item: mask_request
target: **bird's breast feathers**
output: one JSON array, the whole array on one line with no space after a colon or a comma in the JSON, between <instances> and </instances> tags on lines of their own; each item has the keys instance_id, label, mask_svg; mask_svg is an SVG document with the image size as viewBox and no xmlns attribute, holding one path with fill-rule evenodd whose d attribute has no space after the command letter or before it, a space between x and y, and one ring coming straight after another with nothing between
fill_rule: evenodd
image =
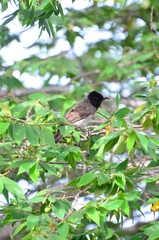
<instances>
[{"instance_id":1,"label":"bird's breast feathers","mask_svg":"<svg viewBox=\"0 0 159 240\"><path fill-rule=\"evenodd\" d=\"M86 118L84 118L72 124L74 125L74 126L82 128L86 127L91 120L93 116L94 115L90 115Z\"/></svg>"},{"instance_id":2,"label":"bird's breast feathers","mask_svg":"<svg viewBox=\"0 0 159 240\"><path fill-rule=\"evenodd\" d=\"M88 99L85 99L84 101L76 105L67 113L66 113L65 117L69 123L70 122L73 125L79 127L85 127L92 118L95 113L97 109L90 103Z\"/></svg>"}]
</instances>

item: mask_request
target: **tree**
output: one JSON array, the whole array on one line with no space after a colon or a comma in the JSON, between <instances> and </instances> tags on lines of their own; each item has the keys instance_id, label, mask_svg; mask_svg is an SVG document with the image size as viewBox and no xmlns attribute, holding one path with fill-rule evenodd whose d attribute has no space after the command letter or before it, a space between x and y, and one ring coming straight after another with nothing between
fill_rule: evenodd
<instances>
[{"instance_id":1,"label":"tree","mask_svg":"<svg viewBox=\"0 0 159 240\"><path fill-rule=\"evenodd\" d=\"M158 11L159 3L153 0L141 1L115 0L111 2L107 1L89 1L89 6L81 10L72 8L63 10L63 5L57 1L32 1L27 0L14 2L17 9L9 16L5 20L1 28L1 36L0 40L1 48L5 48L13 41L20 41L19 36L11 34L7 24L17 18L24 28L38 24L40 37L45 29L53 40L49 44L38 41L29 48L36 46L49 52L61 39L69 45L69 49L56 55L41 58L38 54L14 63L12 66L7 66L1 55L1 60L0 144L0 192L6 203L0 206L2 227L14 226L13 239L118 239L158 239L159 221L156 215L159 208L158 179L159 151L159 125L158 54ZM67 123L64 118L64 113L93 89L99 91L110 96L111 100L106 102L98 112L95 118L85 131L77 129ZM45 77L43 88L38 90L25 88L19 78L15 78L14 71ZM142 213L146 216L150 211L150 207L151 203L151 211L154 216L154 221L145 223L141 218ZM64 136L59 144L55 145L54 136L58 127ZM2 12L8 8L10 1L2 1L1 6ZM77 41L81 41L84 47L80 52L76 53ZM57 85L50 85L50 81L55 75L58 80ZM137 221L130 229L126 222L130 219ZM93 39L88 38L93 31ZM64 78L68 82L63 86Z\"/></svg>"}]
</instances>

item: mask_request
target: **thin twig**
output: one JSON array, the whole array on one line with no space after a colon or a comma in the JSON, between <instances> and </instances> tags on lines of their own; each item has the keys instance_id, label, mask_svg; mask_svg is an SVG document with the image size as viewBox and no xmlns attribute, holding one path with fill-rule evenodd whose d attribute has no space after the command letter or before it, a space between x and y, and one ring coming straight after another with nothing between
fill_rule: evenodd
<instances>
[{"instance_id":1,"label":"thin twig","mask_svg":"<svg viewBox=\"0 0 159 240\"><path fill-rule=\"evenodd\" d=\"M81 79L83 76L84 78L87 77L94 75L99 75L101 72L101 70L97 69L96 70L88 72L81 73L81 74L76 76L71 79L73 81L75 81Z\"/></svg>"},{"instance_id":2,"label":"thin twig","mask_svg":"<svg viewBox=\"0 0 159 240\"><path fill-rule=\"evenodd\" d=\"M40 102L42 101L39 99L33 103L28 110L26 118L26 122L29 122L27 121L31 120L31 116L30 118L29 116L33 108Z\"/></svg>"},{"instance_id":3,"label":"thin twig","mask_svg":"<svg viewBox=\"0 0 159 240\"><path fill-rule=\"evenodd\" d=\"M107 117L103 114L99 112L96 113L98 114L107 119L109 118Z\"/></svg>"},{"instance_id":4,"label":"thin twig","mask_svg":"<svg viewBox=\"0 0 159 240\"><path fill-rule=\"evenodd\" d=\"M137 185L136 186L140 189L141 189L143 193L146 197L147 199L151 199L150 198L143 188Z\"/></svg>"},{"instance_id":5,"label":"thin twig","mask_svg":"<svg viewBox=\"0 0 159 240\"><path fill-rule=\"evenodd\" d=\"M74 197L74 202L73 200L72 206L68 213L62 221L63 222L68 219L68 218L73 212L75 205L76 205L81 194L87 191L90 187L85 188L87 189L83 189L78 192Z\"/></svg>"}]
</instances>

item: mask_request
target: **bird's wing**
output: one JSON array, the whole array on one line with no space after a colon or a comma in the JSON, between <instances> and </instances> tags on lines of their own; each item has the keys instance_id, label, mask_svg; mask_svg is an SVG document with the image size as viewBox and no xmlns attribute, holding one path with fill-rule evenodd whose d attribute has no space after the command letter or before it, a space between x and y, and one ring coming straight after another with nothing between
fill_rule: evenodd
<instances>
[{"instance_id":1,"label":"bird's wing","mask_svg":"<svg viewBox=\"0 0 159 240\"><path fill-rule=\"evenodd\" d=\"M66 113L65 117L67 120L68 121L73 124L83 119L85 119L89 117L90 115L94 115L95 111L96 113L96 108L93 107L89 102L85 101L84 101L80 103L79 103L73 107L70 111Z\"/></svg>"}]
</instances>

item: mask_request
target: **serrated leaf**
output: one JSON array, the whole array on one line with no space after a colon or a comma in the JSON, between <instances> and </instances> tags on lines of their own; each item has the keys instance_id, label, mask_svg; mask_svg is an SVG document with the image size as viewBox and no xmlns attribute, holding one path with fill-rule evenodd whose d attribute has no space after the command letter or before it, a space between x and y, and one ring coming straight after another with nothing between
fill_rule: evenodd
<instances>
[{"instance_id":1,"label":"serrated leaf","mask_svg":"<svg viewBox=\"0 0 159 240\"><path fill-rule=\"evenodd\" d=\"M73 135L75 139L75 140L78 144L80 141L80 135L77 131L73 131Z\"/></svg>"},{"instance_id":2,"label":"serrated leaf","mask_svg":"<svg viewBox=\"0 0 159 240\"><path fill-rule=\"evenodd\" d=\"M158 240L159 225L159 224L157 221L155 224L144 229L145 234L150 237L147 239L149 240Z\"/></svg>"},{"instance_id":3,"label":"serrated leaf","mask_svg":"<svg viewBox=\"0 0 159 240\"><path fill-rule=\"evenodd\" d=\"M40 220L39 216L33 215L29 215L27 219L27 231L31 230L32 229L36 226L37 226Z\"/></svg>"},{"instance_id":4,"label":"serrated leaf","mask_svg":"<svg viewBox=\"0 0 159 240\"><path fill-rule=\"evenodd\" d=\"M123 202L123 200L115 199L117 200L113 200L104 204L107 210L110 211L118 209L120 206L121 208L121 206Z\"/></svg>"},{"instance_id":5,"label":"serrated leaf","mask_svg":"<svg viewBox=\"0 0 159 240\"><path fill-rule=\"evenodd\" d=\"M63 238L61 239L66 239L68 235L69 229L69 223L67 222L65 222L61 224L58 228L58 231L59 235Z\"/></svg>"},{"instance_id":6,"label":"serrated leaf","mask_svg":"<svg viewBox=\"0 0 159 240\"><path fill-rule=\"evenodd\" d=\"M128 135L127 142L127 146L128 152L129 154L132 149L134 145L136 137L136 135L134 131L133 130L129 136Z\"/></svg>"},{"instance_id":7,"label":"serrated leaf","mask_svg":"<svg viewBox=\"0 0 159 240\"><path fill-rule=\"evenodd\" d=\"M55 151L55 142L53 134L50 128L44 127L43 130L43 135L45 142L51 146L53 150L54 149Z\"/></svg>"},{"instance_id":8,"label":"serrated leaf","mask_svg":"<svg viewBox=\"0 0 159 240\"><path fill-rule=\"evenodd\" d=\"M128 159L126 159L126 160L117 165L116 170L117 171L122 171L126 170L128 162Z\"/></svg>"},{"instance_id":9,"label":"serrated leaf","mask_svg":"<svg viewBox=\"0 0 159 240\"><path fill-rule=\"evenodd\" d=\"M149 144L148 140L146 136L138 132L136 132L141 144L146 151L148 150L148 146Z\"/></svg>"},{"instance_id":10,"label":"serrated leaf","mask_svg":"<svg viewBox=\"0 0 159 240\"><path fill-rule=\"evenodd\" d=\"M34 183L37 187L37 183L39 172L38 174L37 167L37 163L33 165L29 170L29 175L31 179Z\"/></svg>"},{"instance_id":11,"label":"serrated leaf","mask_svg":"<svg viewBox=\"0 0 159 240\"><path fill-rule=\"evenodd\" d=\"M8 128L10 124L10 122L0 122L0 134L4 133Z\"/></svg>"},{"instance_id":12,"label":"serrated leaf","mask_svg":"<svg viewBox=\"0 0 159 240\"><path fill-rule=\"evenodd\" d=\"M106 174L102 172L100 173L99 174L97 180L98 181L98 185L101 186L103 184L107 183L110 179L110 177Z\"/></svg>"},{"instance_id":13,"label":"serrated leaf","mask_svg":"<svg viewBox=\"0 0 159 240\"><path fill-rule=\"evenodd\" d=\"M81 212L76 212L72 214L69 218L69 221L75 224L75 223L79 222L82 218L84 213L83 209Z\"/></svg>"},{"instance_id":14,"label":"serrated leaf","mask_svg":"<svg viewBox=\"0 0 159 240\"><path fill-rule=\"evenodd\" d=\"M35 163L35 161L31 160L23 160L21 161L16 162L15 164L15 165L12 165L12 169L14 167L16 167L16 164L17 163L17 167L20 166L19 169L17 176L18 175L24 172L25 172L31 168Z\"/></svg>"},{"instance_id":15,"label":"serrated leaf","mask_svg":"<svg viewBox=\"0 0 159 240\"><path fill-rule=\"evenodd\" d=\"M88 208L86 211L87 214L89 218L95 222L99 227L100 225L100 217L99 213L96 209L95 207L90 207L92 208Z\"/></svg>"},{"instance_id":16,"label":"serrated leaf","mask_svg":"<svg viewBox=\"0 0 159 240\"><path fill-rule=\"evenodd\" d=\"M41 162L40 161L40 165L50 173L56 176L58 176L58 172L57 174L55 167L52 165L47 163Z\"/></svg>"},{"instance_id":17,"label":"serrated leaf","mask_svg":"<svg viewBox=\"0 0 159 240\"><path fill-rule=\"evenodd\" d=\"M13 125L13 134L14 138L17 142L19 145L23 139L24 138L26 133L25 129L25 125L21 125L19 122L15 122L17 123Z\"/></svg>"},{"instance_id":18,"label":"serrated leaf","mask_svg":"<svg viewBox=\"0 0 159 240\"><path fill-rule=\"evenodd\" d=\"M116 175L115 182L118 186L124 190L125 190L125 182L126 184L125 176L122 174L118 175Z\"/></svg>"},{"instance_id":19,"label":"serrated leaf","mask_svg":"<svg viewBox=\"0 0 159 240\"><path fill-rule=\"evenodd\" d=\"M87 173L85 174L81 177L79 182L78 185L80 187L87 185L93 181L96 177L97 176L93 173Z\"/></svg>"},{"instance_id":20,"label":"serrated leaf","mask_svg":"<svg viewBox=\"0 0 159 240\"><path fill-rule=\"evenodd\" d=\"M66 211L65 208L64 204L60 201L57 201L52 204L52 209L54 213L58 218L63 219Z\"/></svg>"},{"instance_id":21,"label":"serrated leaf","mask_svg":"<svg viewBox=\"0 0 159 240\"><path fill-rule=\"evenodd\" d=\"M123 204L122 202L121 208L126 215L129 216L129 208L128 201L125 199L123 199Z\"/></svg>"},{"instance_id":22,"label":"serrated leaf","mask_svg":"<svg viewBox=\"0 0 159 240\"><path fill-rule=\"evenodd\" d=\"M26 132L27 140L34 146L39 145L39 137L37 133L32 125L26 125Z\"/></svg>"},{"instance_id":23,"label":"serrated leaf","mask_svg":"<svg viewBox=\"0 0 159 240\"><path fill-rule=\"evenodd\" d=\"M44 197L45 196L36 196L27 200L29 201L27 202L34 203L39 203L43 201Z\"/></svg>"}]
</instances>

